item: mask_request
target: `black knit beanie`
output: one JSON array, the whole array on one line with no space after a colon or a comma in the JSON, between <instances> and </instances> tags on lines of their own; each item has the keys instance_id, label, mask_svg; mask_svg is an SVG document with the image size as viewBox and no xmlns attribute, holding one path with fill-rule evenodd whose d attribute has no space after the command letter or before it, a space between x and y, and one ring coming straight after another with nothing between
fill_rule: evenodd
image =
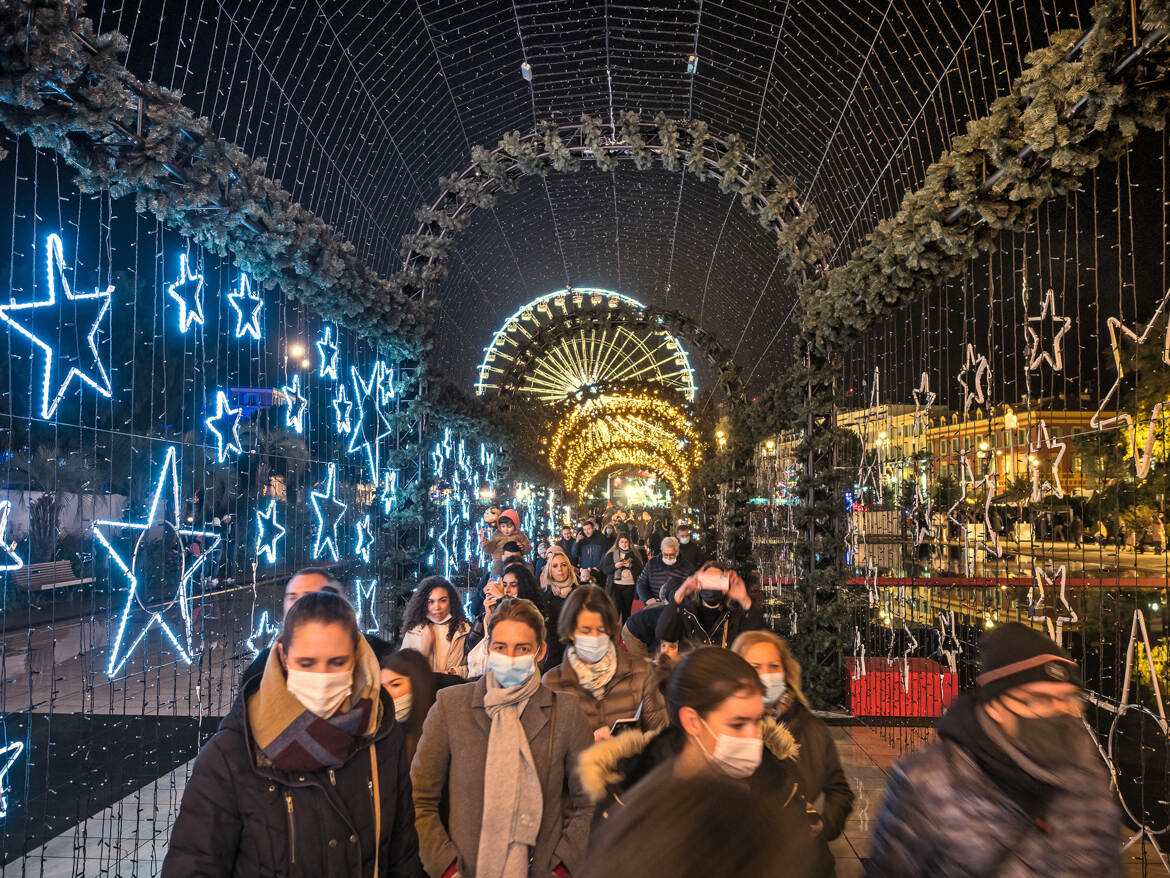
<instances>
[{"instance_id":1,"label":"black knit beanie","mask_svg":"<svg viewBox=\"0 0 1170 878\"><path fill-rule=\"evenodd\" d=\"M1024 624L1013 622L996 627L983 638L980 651L982 669L976 680L977 685L976 696L983 701L989 701L1011 688L1033 682L1067 682L1079 686L1083 684L1078 668L1067 652L1042 633Z\"/></svg>"}]
</instances>

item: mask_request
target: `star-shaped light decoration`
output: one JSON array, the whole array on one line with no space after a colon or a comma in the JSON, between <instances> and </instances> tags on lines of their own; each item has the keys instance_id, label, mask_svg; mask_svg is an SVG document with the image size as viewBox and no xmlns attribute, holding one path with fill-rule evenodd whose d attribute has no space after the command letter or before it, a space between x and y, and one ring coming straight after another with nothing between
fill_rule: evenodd
<instances>
[{"instance_id":1,"label":"star-shaped light decoration","mask_svg":"<svg viewBox=\"0 0 1170 878\"><path fill-rule=\"evenodd\" d=\"M964 413L969 413L972 403L985 404L990 395L990 365L986 357L982 355L976 357L973 343L966 345L965 361L958 375L958 382L963 387Z\"/></svg>"},{"instance_id":2,"label":"star-shaped light decoration","mask_svg":"<svg viewBox=\"0 0 1170 878\"><path fill-rule=\"evenodd\" d=\"M366 634L379 633L380 627L376 610L376 602L378 582L377 578L366 580L367 584L363 586L363 580L359 578L355 580L355 609L359 628Z\"/></svg>"},{"instance_id":3,"label":"star-shaped light decoration","mask_svg":"<svg viewBox=\"0 0 1170 878\"><path fill-rule=\"evenodd\" d=\"M1039 566L1033 567L1033 583L1027 595L1027 605L1029 618L1045 620L1048 636L1059 645L1063 647L1063 627L1066 622L1075 624L1078 620L1077 614L1068 602L1066 593L1067 571L1065 565L1061 565L1051 572ZM1045 602L1045 587L1053 592L1058 592L1058 604L1053 607L1054 616Z\"/></svg>"},{"instance_id":4,"label":"star-shaped light decoration","mask_svg":"<svg viewBox=\"0 0 1170 878\"><path fill-rule=\"evenodd\" d=\"M75 293L65 278L62 241L58 234L49 234L47 241L47 293L45 298L27 303L0 305L0 320L31 342L42 361L39 412L42 419L52 419L75 377L79 387L86 385L108 400L112 394L110 380L102 361L96 338L110 309L113 285L87 294ZM88 327L72 356L57 350L43 339L57 337L62 344L76 337L76 331ZM66 304L72 307L72 313L65 312ZM66 326L70 331L60 332Z\"/></svg>"},{"instance_id":5,"label":"star-shaped light decoration","mask_svg":"<svg viewBox=\"0 0 1170 878\"><path fill-rule=\"evenodd\" d=\"M338 560L337 528L347 509L347 505L336 499L336 463L329 463L326 484L323 492L314 491L310 493L310 500L317 522L317 528L312 553L313 560L321 557L326 550L334 561ZM321 509L324 502L328 514ZM328 532L326 523L328 519Z\"/></svg>"},{"instance_id":6,"label":"star-shaped light decoration","mask_svg":"<svg viewBox=\"0 0 1170 878\"><path fill-rule=\"evenodd\" d=\"M183 252L180 256L180 271L179 278L167 286L167 295L179 304L179 318L178 323L180 332L186 334L194 322L204 326L204 317L202 295L204 279L202 274L192 274L187 254Z\"/></svg>"},{"instance_id":7,"label":"star-shaped light decoration","mask_svg":"<svg viewBox=\"0 0 1170 878\"><path fill-rule=\"evenodd\" d=\"M915 484L913 503L911 509L911 524L915 548L919 546L924 540L933 539L934 532L931 520L932 514L932 500L923 490L921 484Z\"/></svg>"},{"instance_id":8,"label":"star-shaped light decoration","mask_svg":"<svg viewBox=\"0 0 1170 878\"><path fill-rule=\"evenodd\" d=\"M1064 498L1064 491L1060 479L1060 465L1067 448L1067 443L1056 441L1051 438L1045 422L1041 420L1038 427L1036 443L1029 443L1029 468L1032 478L1032 500L1037 503L1046 494L1052 494L1059 498Z\"/></svg>"},{"instance_id":9,"label":"star-shaped light decoration","mask_svg":"<svg viewBox=\"0 0 1170 878\"><path fill-rule=\"evenodd\" d=\"M245 642L245 646L254 660L263 650L272 646L280 632L280 627L271 623L268 610L263 610L257 620L256 626Z\"/></svg>"},{"instance_id":10,"label":"star-shaped light decoration","mask_svg":"<svg viewBox=\"0 0 1170 878\"><path fill-rule=\"evenodd\" d=\"M205 419L205 424L216 440L217 461L222 464L229 453L240 454L243 450L238 430L242 412L240 408L231 408L227 395L224 391L217 391L216 400L216 414Z\"/></svg>"},{"instance_id":11,"label":"star-shaped light decoration","mask_svg":"<svg viewBox=\"0 0 1170 878\"><path fill-rule=\"evenodd\" d=\"M286 384L279 391L283 396L286 407L286 426L303 435L306 429L307 413L308 402L302 391L299 373L294 373L290 384Z\"/></svg>"},{"instance_id":12,"label":"star-shaped light decoration","mask_svg":"<svg viewBox=\"0 0 1170 878\"><path fill-rule=\"evenodd\" d=\"M229 293L227 297L236 314L235 338L240 339L247 335L258 341L262 334L260 316L264 306L264 300L261 294L254 292L250 276L241 272L237 289Z\"/></svg>"},{"instance_id":13,"label":"star-shaped light decoration","mask_svg":"<svg viewBox=\"0 0 1170 878\"><path fill-rule=\"evenodd\" d=\"M355 525L356 536L355 553L363 563L369 564L374 541L374 535L371 524L371 515L367 512Z\"/></svg>"},{"instance_id":14,"label":"star-shaped light decoration","mask_svg":"<svg viewBox=\"0 0 1170 878\"><path fill-rule=\"evenodd\" d=\"M347 387L344 382L339 382L332 403L335 416L335 424L337 431L340 435L349 435L352 429L351 416L353 404L348 398Z\"/></svg>"},{"instance_id":15,"label":"star-shaped light decoration","mask_svg":"<svg viewBox=\"0 0 1170 878\"><path fill-rule=\"evenodd\" d=\"M1120 423L1129 431L1136 474L1139 479L1147 478L1152 463L1158 426L1161 422L1163 406L1170 406L1170 397L1166 388L1170 387L1170 292L1169 289L1140 336L1128 328L1117 318L1109 317L1108 324L1117 377L1090 422L1095 429L1104 429ZM1129 395L1134 413L1123 410L1122 382L1135 384ZM1139 443L1139 428L1145 431L1145 443Z\"/></svg>"},{"instance_id":16,"label":"star-shaped light decoration","mask_svg":"<svg viewBox=\"0 0 1170 878\"><path fill-rule=\"evenodd\" d=\"M319 356L319 377L338 381L339 373L339 363L340 349L335 339L335 326L326 323L322 328L321 337L315 342Z\"/></svg>"},{"instance_id":17,"label":"star-shaped light decoration","mask_svg":"<svg viewBox=\"0 0 1170 878\"><path fill-rule=\"evenodd\" d=\"M875 606L878 600L879 594L878 587L879 569L872 559L867 556L866 567L863 576L865 587L867 591L868 603L871 608Z\"/></svg>"},{"instance_id":18,"label":"star-shaped light decoration","mask_svg":"<svg viewBox=\"0 0 1170 878\"><path fill-rule=\"evenodd\" d=\"M0 572L7 572L21 569L24 565L24 560L14 552L15 544L8 544L7 529L11 508L11 501L3 499L0 503Z\"/></svg>"},{"instance_id":19,"label":"star-shaped light decoration","mask_svg":"<svg viewBox=\"0 0 1170 878\"><path fill-rule=\"evenodd\" d=\"M861 425L862 456L859 465L859 480L858 485L859 495L864 499L867 486L871 491L879 504L884 500L884 490L882 480L882 441L880 435L876 440L872 440L873 423L880 405L880 371L875 367L871 385L869 407ZM872 443L874 448L870 449Z\"/></svg>"},{"instance_id":20,"label":"star-shaped light decoration","mask_svg":"<svg viewBox=\"0 0 1170 878\"><path fill-rule=\"evenodd\" d=\"M930 377L928 372L924 371L921 374L919 387L911 391L915 407L913 418L913 426L915 430L920 430L929 425L930 412L937 396L930 388Z\"/></svg>"},{"instance_id":21,"label":"star-shaped light decoration","mask_svg":"<svg viewBox=\"0 0 1170 878\"><path fill-rule=\"evenodd\" d=\"M1063 368L1062 338L1070 329L1073 318L1056 315L1055 310L1054 291L1050 288L1043 297L1041 311L1037 317L1027 317L1025 328L1029 372L1037 370L1042 362L1046 362L1054 372L1061 372ZM1051 336L1051 346L1050 350L1045 347L1043 338L1047 336ZM1044 329L1045 323L1060 327L1054 332Z\"/></svg>"},{"instance_id":22,"label":"star-shaped light decoration","mask_svg":"<svg viewBox=\"0 0 1170 878\"><path fill-rule=\"evenodd\" d=\"M397 502L397 494L398 470L387 470L383 474L379 496L379 500L382 502L383 514L388 515L392 512Z\"/></svg>"},{"instance_id":23,"label":"star-shaped light decoration","mask_svg":"<svg viewBox=\"0 0 1170 878\"><path fill-rule=\"evenodd\" d=\"M957 656L963 652L962 643L957 637L955 625L955 615L954 610L938 612L939 626L939 653L943 655L952 674L957 673Z\"/></svg>"},{"instance_id":24,"label":"star-shaped light decoration","mask_svg":"<svg viewBox=\"0 0 1170 878\"><path fill-rule=\"evenodd\" d=\"M278 543L286 535L286 528L278 522L276 515L276 498L271 498L266 510L256 510L256 553L258 558L265 558L269 566L277 562Z\"/></svg>"},{"instance_id":25,"label":"star-shaped light decoration","mask_svg":"<svg viewBox=\"0 0 1170 878\"><path fill-rule=\"evenodd\" d=\"M980 490L984 491L983 512L985 539L977 542L976 549L983 548L990 554L997 558L1002 556L998 533L992 528L990 517L991 505L996 492L997 476L991 471L976 481L966 450L960 453L960 495L956 502L948 509L948 519L960 527L963 534L967 576L974 575L975 558L970 546L966 523L955 517L956 510L970 497Z\"/></svg>"},{"instance_id":26,"label":"star-shaped light decoration","mask_svg":"<svg viewBox=\"0 0 1170 878\"><path fill-rule=\"evenodd\" d=\"M866 650L860 634L859 628L855 626L854 651L857 660L854 664L854 670L852 679L856 680L860 679L866 675Z\"/></svg>"},{"instance_id":27,"label":"star-shaped light decoration","mask_svg":"<svg viewBox=\"0 0 1170 878\"><path fill-rule=\"evenodd\" d=\"M193 652L189 584L221 539L220 533L184 527L179 520L180 501L176 449L169 445L145 515L141 521L130 523L96 519L92 524L93 534L128 585L127 596L112 643L107 669L108 677L115 677L152 628L158 626L184 663L191 663ZM181 541L199 538L205 540L203 550L191 564L186 563L186 545L179 553L179 574L173 600L168 604L155 610L146 609L138 593L142 573L137 564L141 550L152 536L164 539L176 534ZM127 553L114 546L112 536L117 531L129 536L129 563L125 560ZM160 572L152 567L148 575L158 576Z\"/></svg>"},{"instance_id":28,"label":"star-shaped light decoration","mask_svg":"<svg viewBox=\"0 0 1170 878\"><path fill-rule=\"evenodd\" d=\"M909 662L911 654L919 645L918 641L914 636L911 630L906 623L904 614L902 620L902 631L906 638L906 647L902 654L903 674L904 691L910 692L910 669Z\"/></svg>"},{"instance_id":29,"label":"star-shaped light decoration","mask_svg":"<svg viewBox=\"0 0 1170 878\"><path fill-rule=\"evenodd\" d=\"M380 403L382 391L382 374L385 364L381 361L376 361L367 380L351 365L351 376L355 392L358 412L356 422L350 434L350 440L347 446L347 453L361 452L365 458L371 483L377 483L380 475L380 450L382 440L391 434L390 422Z\"/></svg>"},{"instance_id":30,"label":"star-shaped light decoration","mask_svg":"<svg viewBox=\"0 0 1170 878\"><path fill-rule=\"evenodd\" d=\"M0 749L0 789L0 819L4 819L7 815L9 810L9 803L8 798L11 786L8 779L8 775L23 752L25 747L23 741L13 741Z\"/></svg>"}]
</instances>

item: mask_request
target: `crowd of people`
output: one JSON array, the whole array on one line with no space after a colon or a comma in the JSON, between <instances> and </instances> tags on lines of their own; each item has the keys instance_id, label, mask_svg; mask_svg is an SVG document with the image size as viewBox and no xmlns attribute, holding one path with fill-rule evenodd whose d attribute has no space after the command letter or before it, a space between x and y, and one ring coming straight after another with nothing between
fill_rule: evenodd
<instances>
[{"instance_id":1,"label":"crowd of people","mask_svg":"<svg viewBox=\"0 0 1170 878\"><path fill-rule=\"evenodd\" d=\"M833 876L836 870L830 844L844 829L855 801L828 727L811 709L801 687L801 668L785 641L764 627L760 594L725 562L706 559L685 522L669 532L650 516L584 522L534 549L514 510L491 509L480 532L486 575L466 596L441 576L422 579L404 610L400 645L360 632L353 610L327 569L303 569L288 581L279 638L244 670L235 706L197 757L163 863L163 876L391 876L405 878L523 878L527 876ZM1081 690L1077 666L1055 643L1024 625L1003 625L984 638L977 690L959 698L938 723L938 740L896 768L873 839L866 873L877 876L1119 876L1121 826L1106 772L1081 725Z\"/></svg>"}]
</instances>

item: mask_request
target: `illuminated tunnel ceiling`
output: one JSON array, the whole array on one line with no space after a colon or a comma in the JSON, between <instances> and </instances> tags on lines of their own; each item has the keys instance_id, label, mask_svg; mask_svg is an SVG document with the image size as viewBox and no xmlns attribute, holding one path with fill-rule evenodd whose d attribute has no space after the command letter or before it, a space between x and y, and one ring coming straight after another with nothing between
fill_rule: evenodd
<instances>
[{"instance_id":1,"label":"illuminated tunnel ceiling","mask_svg":"<svg viewBox=\"0 0 1170 878\"><path fill-rule=\"evenodd\" d=\"M531 130L536 120L576 121L583 112L607 119L625 109L705 120L715 135L741 134L751 152L767 152L821 213L823 225L841 245L833 259L837 264L922 176L925 168L972 114L981 114L1018 70L1021 58L1060 28L1079 28L1088 7L1065 0L850 0L846 2L671 2L455 2L225 0L195 5L181 0L144 0L131 37L131 70L182 90L187 105L212 119L219 133L260 158L305 205L342 229L375 270L388 274L400 267L399 237L415 229L414 210L437 195L437 178L466 168L472 144L494 145L508 129ZM459 237L450 275L435 292L440 301L436 356L440 368L470 390L478 361L494 330L523 302L567 284L615 288L653 305L687 311L733 351L756 390L791 357L793 289L777 269L774 241L718 187L660 169L642 172L625 163L611 174L591 170L524 181ZM90 4L101 29L132 21L137 0ZM526 59L533 70L531 87L519 70ZM699 58L694 77L685 72L689 55Z\"/></svg>"}]
</instances>

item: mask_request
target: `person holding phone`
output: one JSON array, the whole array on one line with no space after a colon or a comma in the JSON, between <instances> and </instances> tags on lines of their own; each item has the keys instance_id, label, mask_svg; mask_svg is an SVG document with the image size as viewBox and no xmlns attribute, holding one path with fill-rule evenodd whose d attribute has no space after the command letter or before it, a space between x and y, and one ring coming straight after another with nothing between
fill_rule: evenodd
<instances>
[{"instance_id":1,"label":"person holding phone","mask_svg":"<svg viewBox=\"0 0 1170 878\"><path fill-rule=\"evenodd\" d=\"M602 573L605 579L605 589L618 608L622 622L629 618L635 595L635 585L644 565L640 552L633 546L629 535L624 533L619 536L615 545L604 557L602 564Z\"/></svg>"},{"instance_id":2,"label":"person holding phone","mask_svg":"<svg viewBox=\"0 0 1170 878\"><path fill-rule=\"evenodd\" d=\"M485 589L484 616L475 623L467 640L471 646L468 653L468 679L477 678L487 670L488 646L485 635L491 617L502 599L509 597L518 597L532 602L541 609L541 595L536 580L526 564L514 563L506 567L498 580L489 581Z\"/></svg>"},{"instance_id":3,"label":"person holding phone","mask_svg":"<svg viewBox=\"0 0 1170 878\"><path fill-rule=\"evenodd\" d=\"M636 727L641 727L639 707L649 666L644 660L633 658L615 644L613 637L620 629L620 619L616 606L601 588L584 585L569 595L560 611L558 629L560 639L566 646L562 662L544 675L543 682L549 689L575 693L592 729L595 741L611 737L616 723L634 719Z\"/></svg>"},{"instance_id":4,"label":"person holding phone","mask_svg":"<svg viewBox=\"0 0 1170 878\"><path fill-rule=\"evenodd\" d=\"M761 602L750 597L744 582L728 563L719 561L706 563L701 570L687 579L666 603L666 608L659 617L656 633L658 641L676 642L685 640L694 645L711 645L728 648L742 632L765 628Z\"/></svg>"}]
</instances>

